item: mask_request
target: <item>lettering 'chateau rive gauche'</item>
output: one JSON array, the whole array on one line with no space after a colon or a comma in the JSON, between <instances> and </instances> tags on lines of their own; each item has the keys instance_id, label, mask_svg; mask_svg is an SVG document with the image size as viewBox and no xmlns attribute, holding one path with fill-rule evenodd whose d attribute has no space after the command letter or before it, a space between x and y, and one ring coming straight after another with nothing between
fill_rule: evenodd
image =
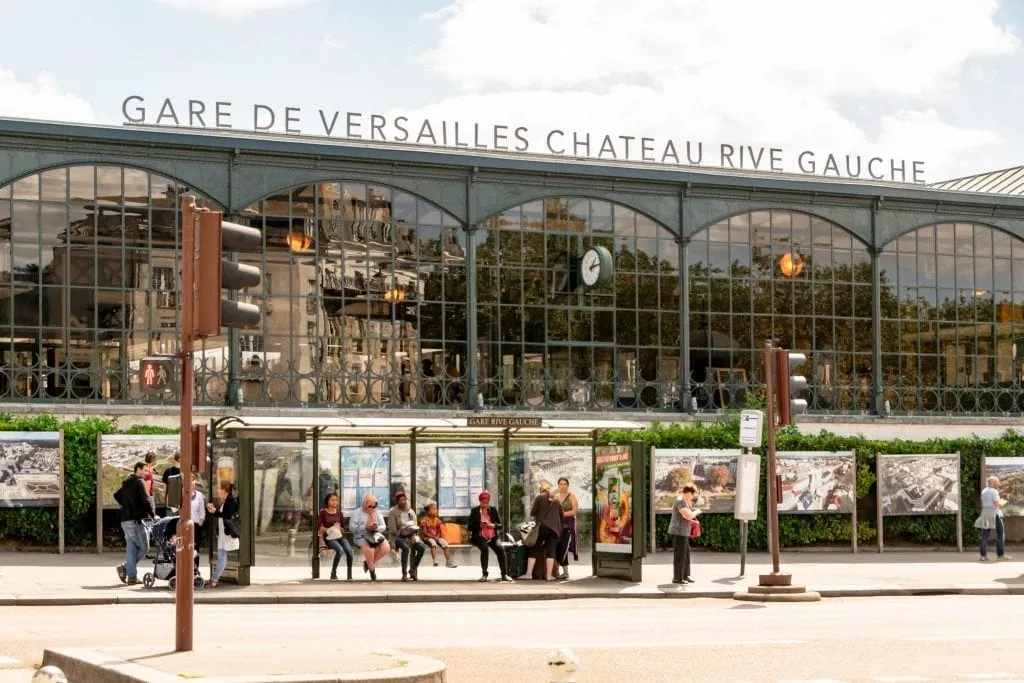
<instances>
[{"instance_id":1,"label":"lettering 'chateau rive gauche'","mask_svg":"<svg viewBox=\"0 0 1024 683\"><path fill-rule=\"evenodd\" d=\"M271 132L386 143L399 143L502 152L535 153L574 158L678 165L779 173L794 170L802 174L827 177L924 184L924 162L853 154L821 154L811 150L800 151L795 157L796 169L786 168L787 153L784 148L720 143L713 145L698 141L668 139L624 134L594 134L554 128L535 134L525 125L485 124L334 110L318 108L313 115L297 107L276 108L265 104L255 104L242 115L227 101L209 102L193 99L176 102L169 98L161 99L156 107L148 106L144 97L132 94L122 101L124 124L168 126Z\"/></svg>"}]
</instances>

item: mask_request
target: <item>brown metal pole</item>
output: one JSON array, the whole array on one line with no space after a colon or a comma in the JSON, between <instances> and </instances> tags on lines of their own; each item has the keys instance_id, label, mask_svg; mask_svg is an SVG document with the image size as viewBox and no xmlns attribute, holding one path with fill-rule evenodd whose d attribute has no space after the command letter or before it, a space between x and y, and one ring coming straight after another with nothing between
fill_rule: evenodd
<instances>
[{"instance_id":1,"label":"brown metal pole","mask_svg":"<svg viewBox=\"0 0 1024 683\"><path fill-rule=\"evenodd\" d=\"M780 551L776 478L776 429L775 418L776 412L774 403L776 391L775 384L775 358L776 350L771 341L765 341L765 373L767 392L766 410L767 416L767 476L768 518L773 570L773 574L780 574Z\"/></svg>"},{"instance_id":2,"label":"brown metal pole","mask_svg":"<svg viewBox=\"0 0 1024 683\"><path fill-rule=\"evenodd\" d=\"M193 650L194 556L194 531L191 516L191 503L193 488L193 462L191 429L193 400L193 361L195 282L197 211L194 197L182 197L181 212L182 237L181 286L180 296L182 301L179 350L181 380L180 407L180 450L182 474L181 501L177 531L175 615L176 625L176 652L184 652Z\"/></svg>"}]
</instances>

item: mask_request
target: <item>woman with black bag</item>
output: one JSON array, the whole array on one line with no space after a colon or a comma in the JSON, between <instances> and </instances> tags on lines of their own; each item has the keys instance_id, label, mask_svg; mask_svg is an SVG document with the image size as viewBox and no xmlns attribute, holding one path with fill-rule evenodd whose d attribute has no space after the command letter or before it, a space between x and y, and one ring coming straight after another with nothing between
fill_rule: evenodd
<instances>
[{"instance_id":1,"label":"woman with black bag","mask_svg":"<svg viewBox=\"0 0 1024 683\"><path fill-rule=\"evenodd\" d=\"M226 566L228 553L239 550L240 520L238 516L239 506L234 484L227 481L221 481L218 491L219 507L212 504L207 505L207 511L217 519L217 562L213 573L206 586L216 587Z\"/></svg>"},{"instance_id":2,"label":"woman with black bag","mask_svg":"<svg viewBox=\"0 0 1024 683\"><path fill-rule=\"evenodd\" d=\"M564 514L562 505L552 493L550 485L545 482L540 487L540 493L535 499L531 508L531 516L537 527L537 536L534 546L534 554L528 559L526 575L532 577L536 560L541 557L545 558L546 565L545 580L555 581L554 569L556 558L556 551L562 536Z\"/></svg>"}]
</instances>

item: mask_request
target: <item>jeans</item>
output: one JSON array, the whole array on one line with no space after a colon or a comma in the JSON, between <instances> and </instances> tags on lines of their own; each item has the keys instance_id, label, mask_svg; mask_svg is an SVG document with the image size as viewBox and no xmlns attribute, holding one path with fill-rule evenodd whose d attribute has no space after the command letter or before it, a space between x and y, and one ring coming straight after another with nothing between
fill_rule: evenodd
<instances>
[{"instance_id":1,"label":"jeans","mask_svg":"<svg viewBox=\"0 0 1024 683\"><path fill-rule=\"evenodd\" d=\"M137 564L145 555L149 548L149 541L147 532L142 522L132 521L123 521L121 525L124 533L126 545L126 557L123 565L127 580L137 580Z\"/></svg>"},{"instance_id":2,"label":"jeans","mask_svg":"<svg viewBox=\"0 0 1024 683\"><path fill-rule=\"evenodd\" d=\"M498 538L485 539L478 537L473 544L480 550L480 562L482 573L485 578L488 574L489 562L489 549L493 550L498 558L501 575L503 577L507 576L506 558L503 549L498 543Z\"/></svg>"},{"instance_id":3,"label":"jeans","mask_svg":"<svg viewBox=\"0 0 1024 683\"><path fill-rule=\"evenodd\" d=\"M673 535L673 582L677 583L690 578L690 536Z\"/></svg>"},{"instance_id":4,"label":"jeans","mask_svg":"<svg viewBox=\"0 0 1024 683\"><path fill-rule=\"evenodd\" d=\"M400 551L401 557L401 564L403 577L408 573L410 549L412 554L412 562L411 569L416 573L426 549L425 543L417 540L411 543L409 538L396 538L395 547Z\"/></svg>"},{"instance_id":5,"label":"jeans","mask_svg":"<svg viewBox=\"0 0 1024 683\"><path fill-rule=\"evenodd\" d=\"M326 539L326 544L335 554L332 565L331 576L336 577L338 567L343 553L346 558L347 566L350 575L353 562L353 555L351 546L345 537L338 539Z\"/></svg>"},{"instance_id":6,"label":"jeans","mask_svg":"<svg viewBox=\"0 0 1024 683\"><path fill-rule=\"evenodd\" d=\"M228 556L228 551L225 549L218 549L217 554L217 562L213 573L210 580L214 582L219 582L220 578L226 567Z\"/></svg>"},{"instance_id":7,"label":"jeans","mask_svg":"<svg viewBox=\"0 0 1024 683\"><path fill-rule=\"evenodd\" d=\"M1002 516L997 516L995 529L996 533L996 552L998 557L1003 557L1005 553L1005 530ZM981 529L980 552L981 557L987 557L988 547L988 543L991 529Z\"/></svg>"}]
</instances>

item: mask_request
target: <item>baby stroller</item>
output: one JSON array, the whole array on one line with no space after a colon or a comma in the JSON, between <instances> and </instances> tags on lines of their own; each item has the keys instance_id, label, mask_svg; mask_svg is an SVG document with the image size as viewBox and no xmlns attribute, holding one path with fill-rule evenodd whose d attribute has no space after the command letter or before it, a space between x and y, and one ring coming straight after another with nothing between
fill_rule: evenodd
<instances>
[{"instance_id":1,"label":"baby stroller","mask_svg":"<svg viewBox=\"0 0 1024 683\"><path fill-rule=\"evenodd\" d=\"M154 570L143 575L143 585L147 588L153 588L156 580L167 581L169 586L173 590L176 586L176 546L171 540L176 533L176 528L179 520L179 516L170 516L161 519L154 523L150 531L151 542L155 548ZM195 590L201 590L206 583L200 574L199 565L199 555L198 551L194 551L194 575L193 579Z\"/></svg>"}]
</instances>

